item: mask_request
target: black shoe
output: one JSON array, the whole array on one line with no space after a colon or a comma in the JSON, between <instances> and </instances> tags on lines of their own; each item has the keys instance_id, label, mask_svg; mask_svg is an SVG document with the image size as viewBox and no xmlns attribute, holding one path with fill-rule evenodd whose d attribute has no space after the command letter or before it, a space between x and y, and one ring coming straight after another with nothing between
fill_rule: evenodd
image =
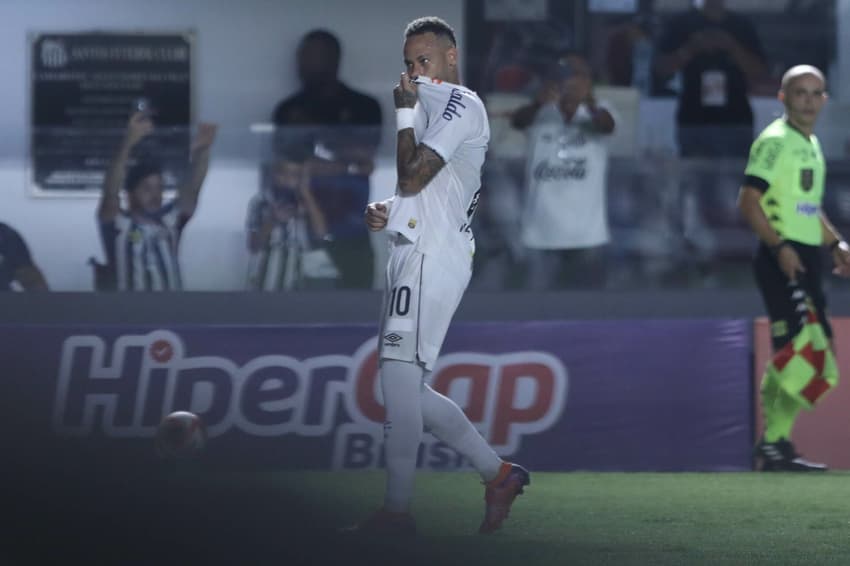
<instances>
[{"instance_id":1,"label":"black shoe","mask_svg":"<svg viewBox=\"0 0 850 566\"><path fill-rule=\"evenodd\" d=\"M796 451L792 443L783 438L774 443L767 443L762 440L757 447L757 454L762 460L762 471L818 472L822 472L828 470L825 464L810 462L801 457Z\"/></svg>"}]
</instances>

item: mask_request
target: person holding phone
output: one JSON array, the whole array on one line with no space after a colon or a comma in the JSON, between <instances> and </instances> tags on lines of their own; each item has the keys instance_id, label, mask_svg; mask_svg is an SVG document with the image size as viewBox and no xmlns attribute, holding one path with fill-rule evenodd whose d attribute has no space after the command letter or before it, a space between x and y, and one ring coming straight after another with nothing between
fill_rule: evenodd
<instances>
[{"instance_id":1,"label":"person holding phone","mask_svg":"<svg viewBox=\"0 0 850 566\"><path fill-rule=\"evenodd\" d=\"M247 219L247 247L251 256L248 273L248 289L259 291L287 291L307 288L332 287L339 275L336 266L324 248L328 231L324 211L314 195L311 185L312 173L308 155L295 146L276 155L275 160L267 166L266 185L249 203Z\"/></svg>"},{"instance_id":2,"label":"person holding phone","mask_svg":"<svg viewBox=\"0 0 850 566\"><path fill-rule=\"evenodd\" d=\"M521 220L521 241L528 250L528 287L540 290L570 285L598 287L603 284L606 276L604 246L609 240L606 200L608 150L606 141L615 128L614 112L606 102L595 100L590 68L585 58L577 53L565 53L550 66L535 100L513 112L511 123L514 128L527 130L529 147L525 180L525 202Z\"/></svg>"},{"instance_id":3,"label":"person holding phone","mask_svg":"<svg viewBox=\"0 0 850 566\"><path fill-rule=\"evenodd\" d=\"M676 117L679 149L681 157L737 157L746 153L753 138L754 117L748 94L768 76L767 59L755 26L748 16L728 10L725 0L692 0L693 8L669 19L660 37L653 66L657 79L667 81L677 74L681 74L682 86L678 94L678 107Z\"/></svg>"}]
</instances>

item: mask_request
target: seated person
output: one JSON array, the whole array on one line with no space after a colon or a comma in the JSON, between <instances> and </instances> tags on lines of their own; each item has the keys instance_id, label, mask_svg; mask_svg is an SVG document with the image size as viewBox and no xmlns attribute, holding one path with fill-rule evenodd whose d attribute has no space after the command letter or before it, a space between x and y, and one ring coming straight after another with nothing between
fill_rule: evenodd
<instances>
[{"instance_id":1,"label":"seated person","mask_svg":"<svg viewBox=\"0 0 850 566\"><path fill-rule=\"evenodd\" d=\"M25 291L42 290L49 289L42 273L33 261L27 246L20 234L8 225L0 221L0 291L8 291L15 290L16 285Z\"/></svg>"}]
</instances>

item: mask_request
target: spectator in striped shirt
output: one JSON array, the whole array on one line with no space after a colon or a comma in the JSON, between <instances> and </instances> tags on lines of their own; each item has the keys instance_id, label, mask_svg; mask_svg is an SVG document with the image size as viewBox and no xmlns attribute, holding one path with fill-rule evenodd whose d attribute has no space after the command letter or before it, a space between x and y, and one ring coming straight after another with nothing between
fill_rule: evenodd
<instances>
[{"instance_id":1,"label":"spectator in striped shirt","mask_svg":"<svg viewBox=\"0 0 850 566\"><path fill-rule=\"evenodd\" d=\"M340 274L325 246L328 232L328 225L324 211L313 194L310 156L296 146L292 146L267 167L263 187L249 204L247 222L247 247L251 256L248 275L248 289L262 291L284 291L308 288L329 288L335 286Z\"/></svg>"},{"instance_id":2,"label":"spectator in striped shirt","mask_svg":"<svg viewBox=\"0 0 850 566\"><path fill-rule=\"evenodd\" d=\"M127 167L134 149L140 141L153 131L153 123L148 112L136 112L130 118L122 144L112 161L106 175L97 214L107 262L98 287L126 291L170 291L182 289L182 280L178 258L178 246L184 227L195 212L199 194L208 170L210 150L216 135L216 124L201 123L191 148L191 167L187 180L179 188L175 199L163 204L163 183L161 165L151 157L138 157L132 166ZM122 184L126 191L127 210L120 207L120 192Z\"/></svg>"}]
</instances>

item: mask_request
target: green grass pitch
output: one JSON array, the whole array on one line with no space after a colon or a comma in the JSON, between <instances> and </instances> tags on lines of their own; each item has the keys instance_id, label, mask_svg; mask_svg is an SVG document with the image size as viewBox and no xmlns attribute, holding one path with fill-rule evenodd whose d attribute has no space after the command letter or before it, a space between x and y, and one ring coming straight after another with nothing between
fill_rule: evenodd
<instances>
[{"instance_id":1,"label":"green grass pitch","mask_svg":"<svg viewBox=\"0 0 850 566\"><path fill-rule=\"evenodd\" d=\"M5 492L4 528L0 530L0 564L13 566L67 564L113 565L270 565L397 566L610 565L850 565L850 473L541 473L532 471L532 483L517 500L502 530L488 537L476 534L483 512L483 489L476 475L470 472L418 473L413 508L420 536L403 540L346 535L337 531L374 511L382 501L384 472L227 472L211 469L198 462L184 467L119 471L108 467L87 467L74 476L66 466L61 473L20 474Z\"/></svg>"},{"instance_id":2,"label":"green grass pitch","mask_svg":"<svg viewBox=\"0 0 850 566\"><path fill-rule=\"evenodd\" d=\"M823 474L714 473L532 473L532 485L516 500L510 517L501 531L489 537L475 534L482 515L483 490L473 473L419 473L413 509L420 535L413 541L355 539L330 535L328 561L333 562L334 552L370 558L359 563L415 564L556 565L824 564L850 565L850 473L830 472ZM262 481L297 487L299 499L322 512L313 519L317 528L330 532L340 525L353 523L376 508L382 498L383 476L381 472L293 473L265 476ZM323 551L312 556L317 560L325 556Z\"/></svg>"}]
</instances>

